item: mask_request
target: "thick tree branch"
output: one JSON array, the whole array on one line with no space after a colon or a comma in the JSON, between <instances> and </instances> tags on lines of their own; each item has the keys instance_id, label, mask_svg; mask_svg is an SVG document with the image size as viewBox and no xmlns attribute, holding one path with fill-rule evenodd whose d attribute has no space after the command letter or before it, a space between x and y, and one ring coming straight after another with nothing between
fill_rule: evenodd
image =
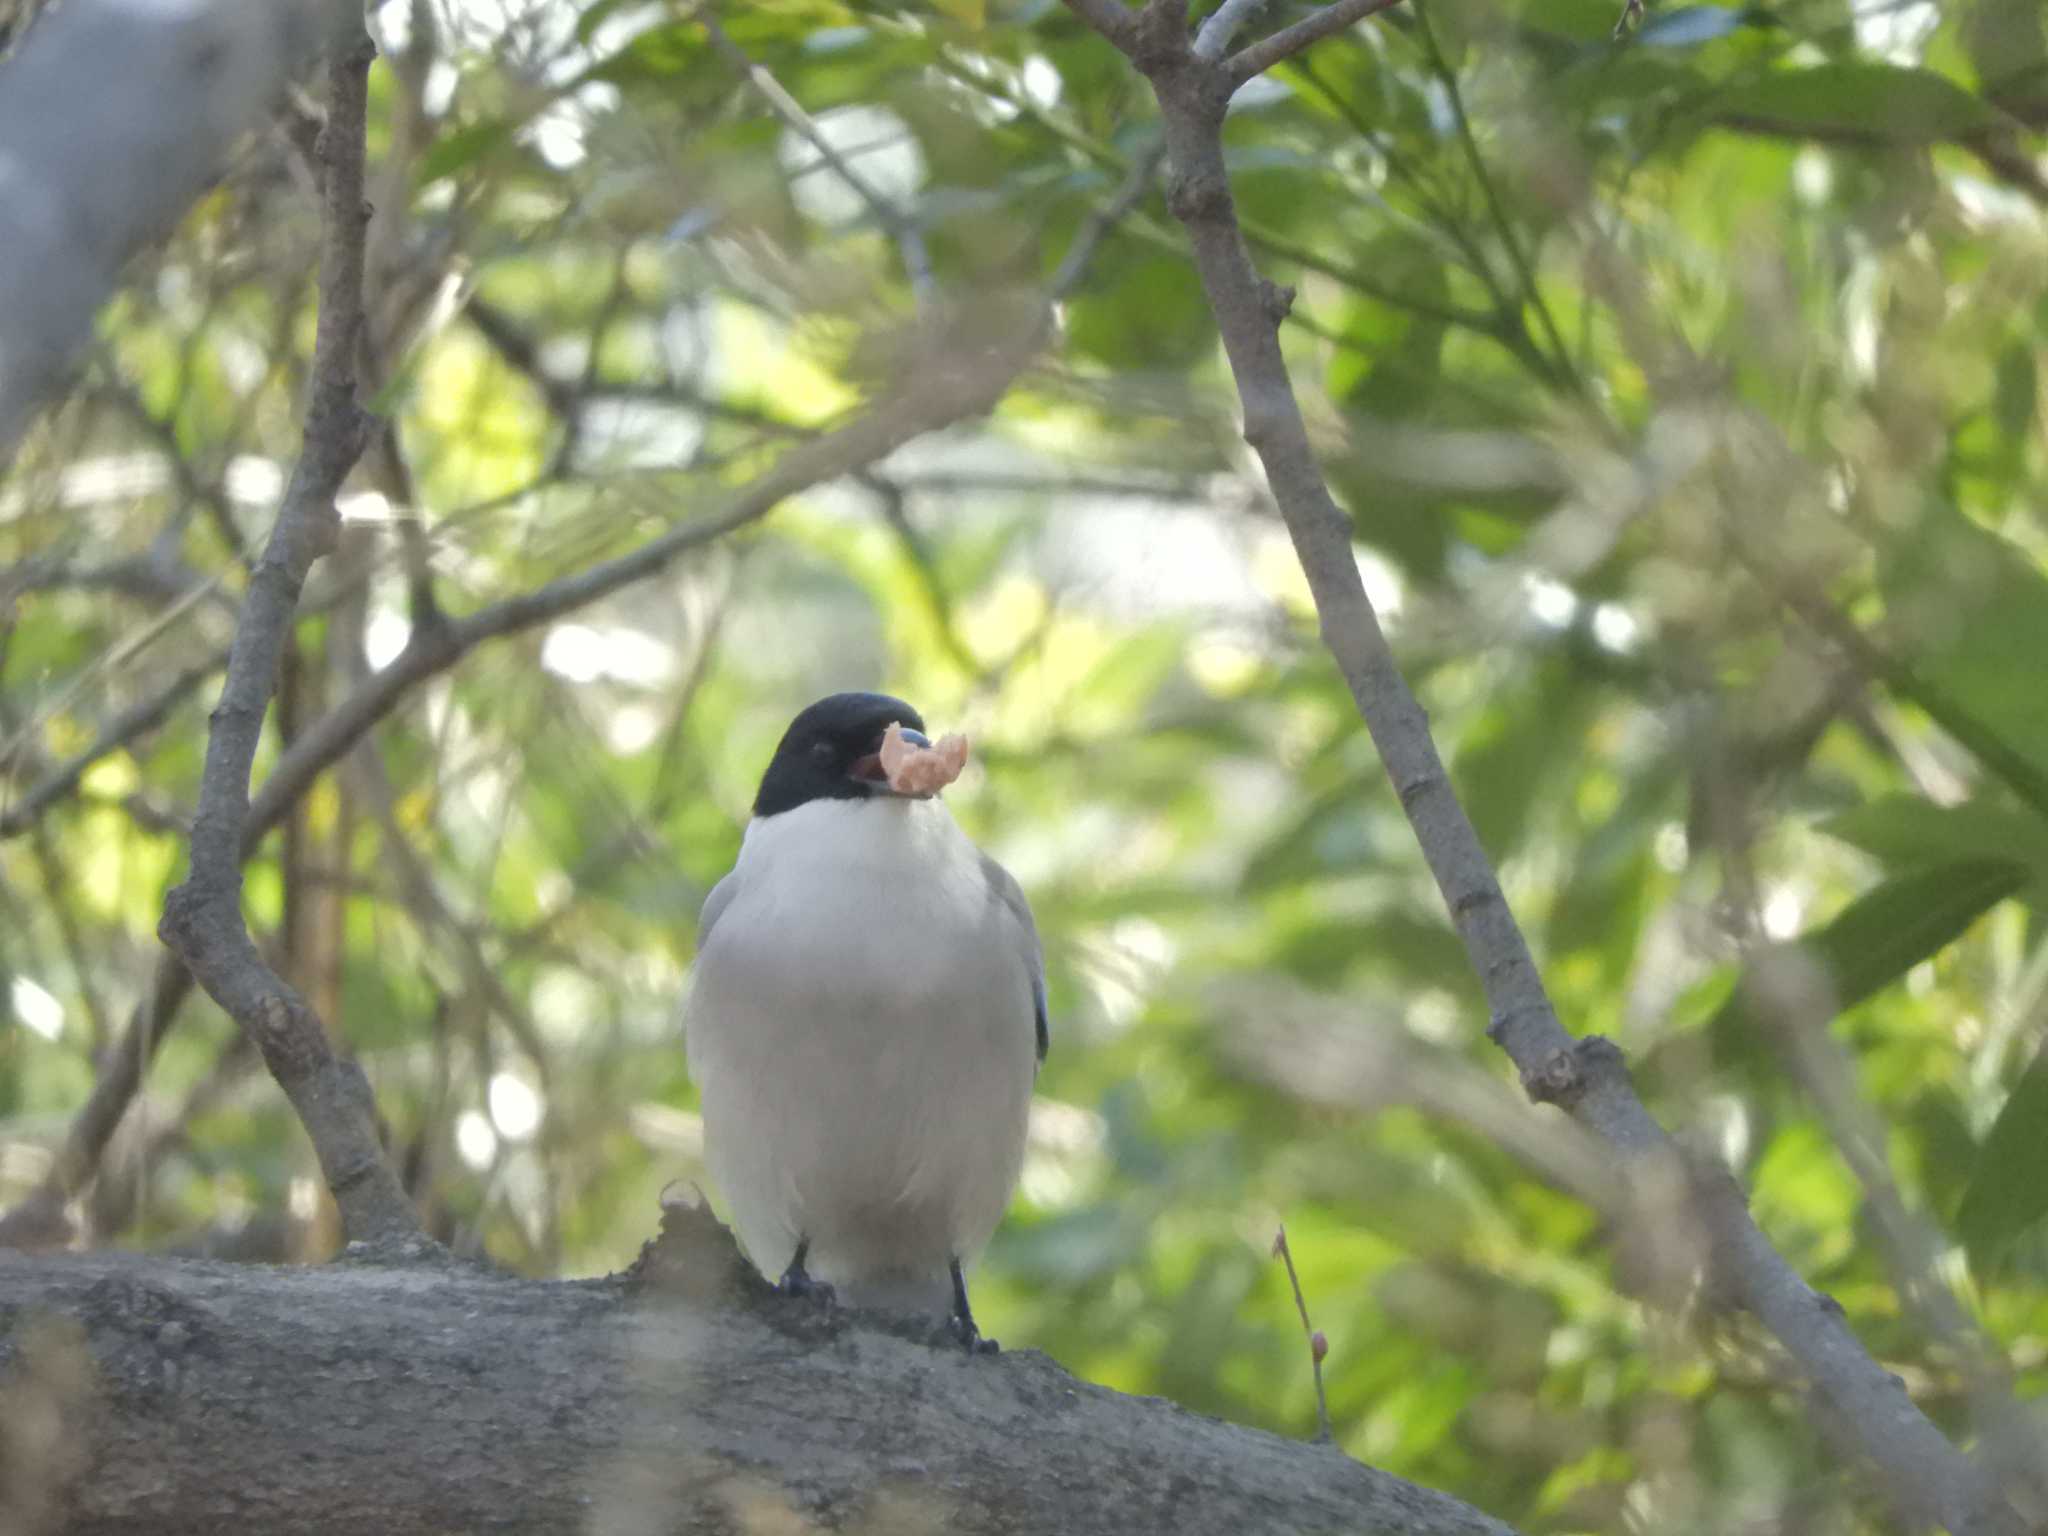
<instances>
[{"instance_id":1,"label":"thick tree branch","mask_svg":"<svg viewBox=\"0 0 2048 1536\"><path fill-rule=\"evenodd\" d=\"M121 266L146 240L161 234L216 173L228 147L343 17L361 14L359 0L70 0L52 12L0 71L0 464L5 464L35 409L58 388Z\"/></svg>"},{"instance_id":2,"label":"thick tree branch","mask_svg":"<svg viewBox=\"0 0 2048 1536\"><path fill-rule=\"evenodd\" d=\"M333 499L375 430L375 420L357 403L355 355L363 314L363 241L369 213L363 199L367 77L375 52L360 24L336 43L329 67L328 121L319 141L325 172L321 294L304 445L266 548L250 579L211 731L192 836L190 874L168 897L158 932L204 988L254 1040L304 1124L352 1241L398 1237L417 1231L416 1218L378 1142L373 1101L361 1070L335 1056L322 1022L301 996L265 963L249 935L240 907L243 832L250 818L249 777L300 591L312 563L331 548L339 522Z\"/></svg>"},{"instance_id":3,"label":"thick tree branch","mask_svg":"<svg viewBox=\"0 0 2048 1536\"><path fill-rule=\"evenodd\" d=\"M28 1483L0 1489L0 1523L27 1536L199 1536L234 1527L292 1536L363 1530L398 1536L488 1529L496 1533L778 1531L1063 1533L1067 1536L1237 1536L1245 1532L1380 1532L1392 1536L1513 1536L1479 1511L1336 1453L1083 1383L1034 1351L977 1359L851 1315L766 1295L715 1222L686 1210L627 1276L581 1283L523 1281L454 1268L433 1275L347 1264L310 1271L105 1254L35 1260L0 1254L0 1394L18 1408L0 1423L0 1444L41 1424L69 1454L30 1462Z\"/></svg>"},{"instance_id":4,"label":"thick tree branch","mask_svg":"<svg viewBox=\"0 0 2048 1536\"><path fill-rule=\"evenodd\" d=\"M1216 67L1194 56L1181 29L1148 25L1137 35L1111 36L1153 85L1164 118L1170 163L1169 206L1182 222L1239 391L1246 440L1257 452L1311 588L1325 641L1359 709L1489 1001L1492 1037L1507 1051L1531 1097L1559 1105L1609 1145L1636 1177L1669 1178L1678 1160L1671 1142L1635 1094L1619 1050L1598 1036L1576 1041L1562 1026L1473 827L1450 786L1421 707L1401 676L1361 581L1348 519L1332 498L1310 444L1277 337L1293 294L1259 278L1239 229L1219 133L1230 93L1259 69L1385 4L1378 0L1340 1ZM1694 1180L1696 1214L1707 1234L1714 1287L1752 1312L1792 1355L1834 1419L1847 1428L1905 1522L1991 1536L2021 1536L2022 1522L1996 1485L1940 1433L1848 1329L1839 1306L1807 1287L1755 1225L1733 1180L1709 1169Z\"/></svg>"}]
</instances>

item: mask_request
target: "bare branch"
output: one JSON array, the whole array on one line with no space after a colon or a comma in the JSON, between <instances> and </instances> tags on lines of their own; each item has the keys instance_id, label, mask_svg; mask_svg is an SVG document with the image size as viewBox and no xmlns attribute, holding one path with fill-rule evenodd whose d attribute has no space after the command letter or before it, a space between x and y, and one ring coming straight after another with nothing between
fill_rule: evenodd
<instances>
[{"instance_id":1,"label":"bare branch","mask_svg":"<svg viewBox=\"0 0 2048 1536\"><path fill-rule=\"evenodd\" d=\"M1527 304L1535 311L1552 351L1543 366L1582 397L1586 389L1576 370L1572 356L1538 282L1534 267L1482 154L1468 114L1458 76L1437 41L1424 0L1417 0L1414 9L1418 31L1433 73L1443 86L1466 158L1505 251L1521 285ZM1502 304L1503 315L1511 312L1509 304Z\"/></svg>"},{"instance_id":2,"label":"bare branch","mask_svg":"<svg viewBox=\"0 0 2048 1536\"><path fill-rule=\"evenodd\" d=\"M29 829L48 807L70 794L91 765L131 744L138 737L161 724L174 708L204 680L220 669L227 657L219 652L184 672L156 693L128 707L108 722L90 745L46 775L17 802L0 815L0 840L10 839Z\"/></svg>"},{"instance_id":3,"label":"bare branch","mask_svg":"<svg viewBox=\"0 0 2048 1536\"><path fill-rule=\"evenodd\" d=\"M1327 33L1386 6L1387 0L1338 1L1314 17L1241 51L1219 69L1194 58L1183 41L1150 36L1132 55L1160 99L1172 169L1168 205L1182 222L1240 394L1246 440L1258 454L1309 583L1325 642L1349 687L1488 999L1491 1037L1510 1054L1531 1097L1560 1106L1609 1145L1634 1177L1667 1178L1682 1159L1636 1095L1619 1050L1599 1036L1576 1041L1561 1025L1486 854L1450 785L1421 709L1393 658L1358 571L1350 521L1332 498L1312 448L1277 337L1294 295L1257 275L1237 221L1221 145L1222 106L1230 88ZM1709 1240L1715 1287L1751 1311L1785 1345L1834 1417L1847 1427L1908 1525L1942 1524L1960 1536L2018 1536L2024 1525L1997 1486L1941 1434L1853 1335L1838 1306L1807 1287L1751 1220L1739 1188L1720 1170L1693 1170L1692 1195Z\"/></svg>"},{"instance_id":4,"label":"bare branch","mask_svg":"<svg viewBox=\"0 0 2048 1536\"><path fill-rule=\"evenodd\" d=\"M417 1231L417 1220L377 1140L372 1096L359 1068L336 1057L321 1021L300 995L266 964L251 939L240 909L242 843L250 816L249 777L300 591L312 563L331 548L339 522L333 500L376 426L356 400L355 353L363 315L363 243L368 213L362 197L367 76L375 52L358 22L353 34L336 42L329 66L329 117L319 144L325 167L321 292L305 443L266 547L251 578L212 725L191 844L191 872L168 897L158 931L207 991L254 1040L306 1127L351 1241L400 1237Z\"/></svg>"},{"instance_id":5,"label":"bare branch","mask_svg":"<svg viewBox=\"0 0 2048 1536\"><path fill-rule=\"evenodd\" d=\"M1260 74L1324 38L1345 29L1370 16L1392 8L1401 0L1336 0L1311 16L1240 50L1222 65L1230 88L1234 90Z\"/></svg>"},{"instance_id":6,"label":"bare branch","mask_svg":"<svg viewBox=\"0 0 2048 1536\"><path fill-rule=\"evenodd\" d=\"M1263 9L1268 0L1223 0L1222 4L1207 18L1199 30L1192 50L1195 57L1207 62L1214 62L1224 55L1237 31Z\"/></svg>"}]
</instances>

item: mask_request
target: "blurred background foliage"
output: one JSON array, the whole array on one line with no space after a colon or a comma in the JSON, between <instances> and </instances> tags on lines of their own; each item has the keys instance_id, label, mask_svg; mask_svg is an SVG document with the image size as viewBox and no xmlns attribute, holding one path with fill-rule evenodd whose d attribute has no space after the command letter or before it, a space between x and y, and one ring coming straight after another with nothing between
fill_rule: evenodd
<instances>
[{"instance_id":1,"label":"blurred background foliage","mask_svg":"<svg viewBox=\"0 0 2048 1536\"><path fill-rule=\"evenodd\" d=\"M990 1331L1099 1381L1295 1434L1316 1422L1305 1342L1269 1243L1284 1218L1328 1360L1330 1405L1344 1449L1535 1530L1858 1529L1878 1519L1853 1466L1823 1442L1770 1341L1705 1309L1652 1311L1488 1042L1481 996L1335 670L1251 458L1180 233L1155 190L1102 245L1047 347L991 419L923 439L596 605L481 647L410 694L252 859L246 905L262 939L368 1071L408 1177L437 1234L532 1274L597 1274L631 1260L667 1182L699 1176L697 1124L675 1019L699 900L734 857L755 779L789 714L831 688L885 686L977 742L955 814L1021 876L1046 934L1056 1026L1022 1192L976 1291ZM2048 1376L2048 521L2042 366L2048 335L2048 44L2035 0L1658 7L1619 39L1615 0L1414 0L1247 87L1226 130L1241 213L1263 271L1299 289L1285 348L1367 577L1568 1024L1621 1042L1656 1113L1740 1174L1765 1228L1945 1427L1968 1438L1962 1343L1909 1278L1950 1290L2037 1411ZM774 1L725 8L725 35L794 98L875 196L866 201L681 6L602 0L392 0L374 10L372 339L392 428L350 487L343 544L310 584L264 762L431 623L529 590L656 536L919 369L931 327L987 325L1029 301L1156 132L1145 86L1052 0ZM318 226L306 155L318 103L295 97L107 308L88 362L0 489L0 961L0 1199L28 1192L149 988L236 598L295 451ZM254 1057L203 998L178 1013L77 1217L88 1243L317 1258L335 1241L306 1144ZM32 786L189 672L160 719L25 816Z\"/></svg>"}]
</instances>

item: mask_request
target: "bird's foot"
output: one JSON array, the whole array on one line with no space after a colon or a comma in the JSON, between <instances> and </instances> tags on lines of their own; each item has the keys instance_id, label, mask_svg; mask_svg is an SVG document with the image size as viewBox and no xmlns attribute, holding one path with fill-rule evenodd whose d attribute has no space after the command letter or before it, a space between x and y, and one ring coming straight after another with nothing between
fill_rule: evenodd
<instances>
[{"instance_id":1,"label":"bird's foot","mask_svg":"<svg viewBox=\"0 0 2048 1536\"><path fill-rule=\"evenodd\" d=\"M812 1278L804 1267L809 1245L807 1240L800 1243L793 1258L776 1283L775 1289L782 1296L795 1299L807 1299L819 1306L829 1308L836 1304L836 1293L831 1284Z\"/></svg>"},{"instance_id":2,"label":"bird's foot","mask_svg":"<svg viewBox=\"0 0 2048 1536\"><path fill-rule=\"evenodd\" d=\"M969 1354L991 1356L1000 1353L1000 1344L995 1339L983 1336L971 1317L963 1317L955 1314L948 1317L948 1332Z\"/></svg>"},{"instance_id":3,"label":"bird's foot","mask_svg":"<svg viewBox=\"0 0 2048 1536\"><path fill-rule=\"evenodd\" d=\"M950 1262L949 1269L953 1292L953 1309L948 1319L948 1327L951 1334L970 1354L995 1355L1001 1348L995 1340L982 1335L974 1319L960 1261L956 1258Z\"/></svg>"},{"instance_id":4,"label":"bird's foot","mask_svg":"<svg viewBox=\"0 0 2048 1536\"><path fill-rule=\"evenodd\" d=\"M786 1271L776 1284L777 1293L788 1298L808 1300L819 1306L828 1308L837 1304L835 1288L829 1283L817 1280L799 1271Z\"/></svg>"}]
</instances>

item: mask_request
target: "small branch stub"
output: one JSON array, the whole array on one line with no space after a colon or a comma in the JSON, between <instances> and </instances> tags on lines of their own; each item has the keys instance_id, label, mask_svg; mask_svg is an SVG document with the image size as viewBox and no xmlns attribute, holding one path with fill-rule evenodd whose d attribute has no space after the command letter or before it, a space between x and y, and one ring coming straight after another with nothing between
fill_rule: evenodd
<instances>
[{"instance_id":1,"label":"small branch stub","mask_svg":"<svg viewBox=\"0 0 2048 1536\"><path fill-rule=\"evenodd\" d=\"M1185 223L1199 220L1228 218L1233 210L1227 184L1221 177L1195 174L1176 174L1170 178L1166 190L1166 199L1169 210L1175 218Z\"/></svg>"},{"instance_id":2,"label":"small branch stub","mask_svg":"<svg viewBox=\"0 0 2048 1536\"><path fill-rule=\"evenodd\" d=\"M1261 277L1259 290L1262 308L1269 319L1276 327L1286 320L1291 311L1296 295L1296 289Z\"/></svg>"},{"instance_id":3,"label":"small branch stub","mask_svg":"<svg viewBox=\"0 0 2048 1536\"><path fill-rule=\"evenodd\" d=\"M1552 1104L1567 1109L1588 1091L1597 1077L1610 1072L1627 1073L1622 1051L1604 1036L1586 1036L1568 1048L1557 1050L1531 1072L1522 1075L1524 1090L1533 1101Z\"/></svg>"}]
</instances>

